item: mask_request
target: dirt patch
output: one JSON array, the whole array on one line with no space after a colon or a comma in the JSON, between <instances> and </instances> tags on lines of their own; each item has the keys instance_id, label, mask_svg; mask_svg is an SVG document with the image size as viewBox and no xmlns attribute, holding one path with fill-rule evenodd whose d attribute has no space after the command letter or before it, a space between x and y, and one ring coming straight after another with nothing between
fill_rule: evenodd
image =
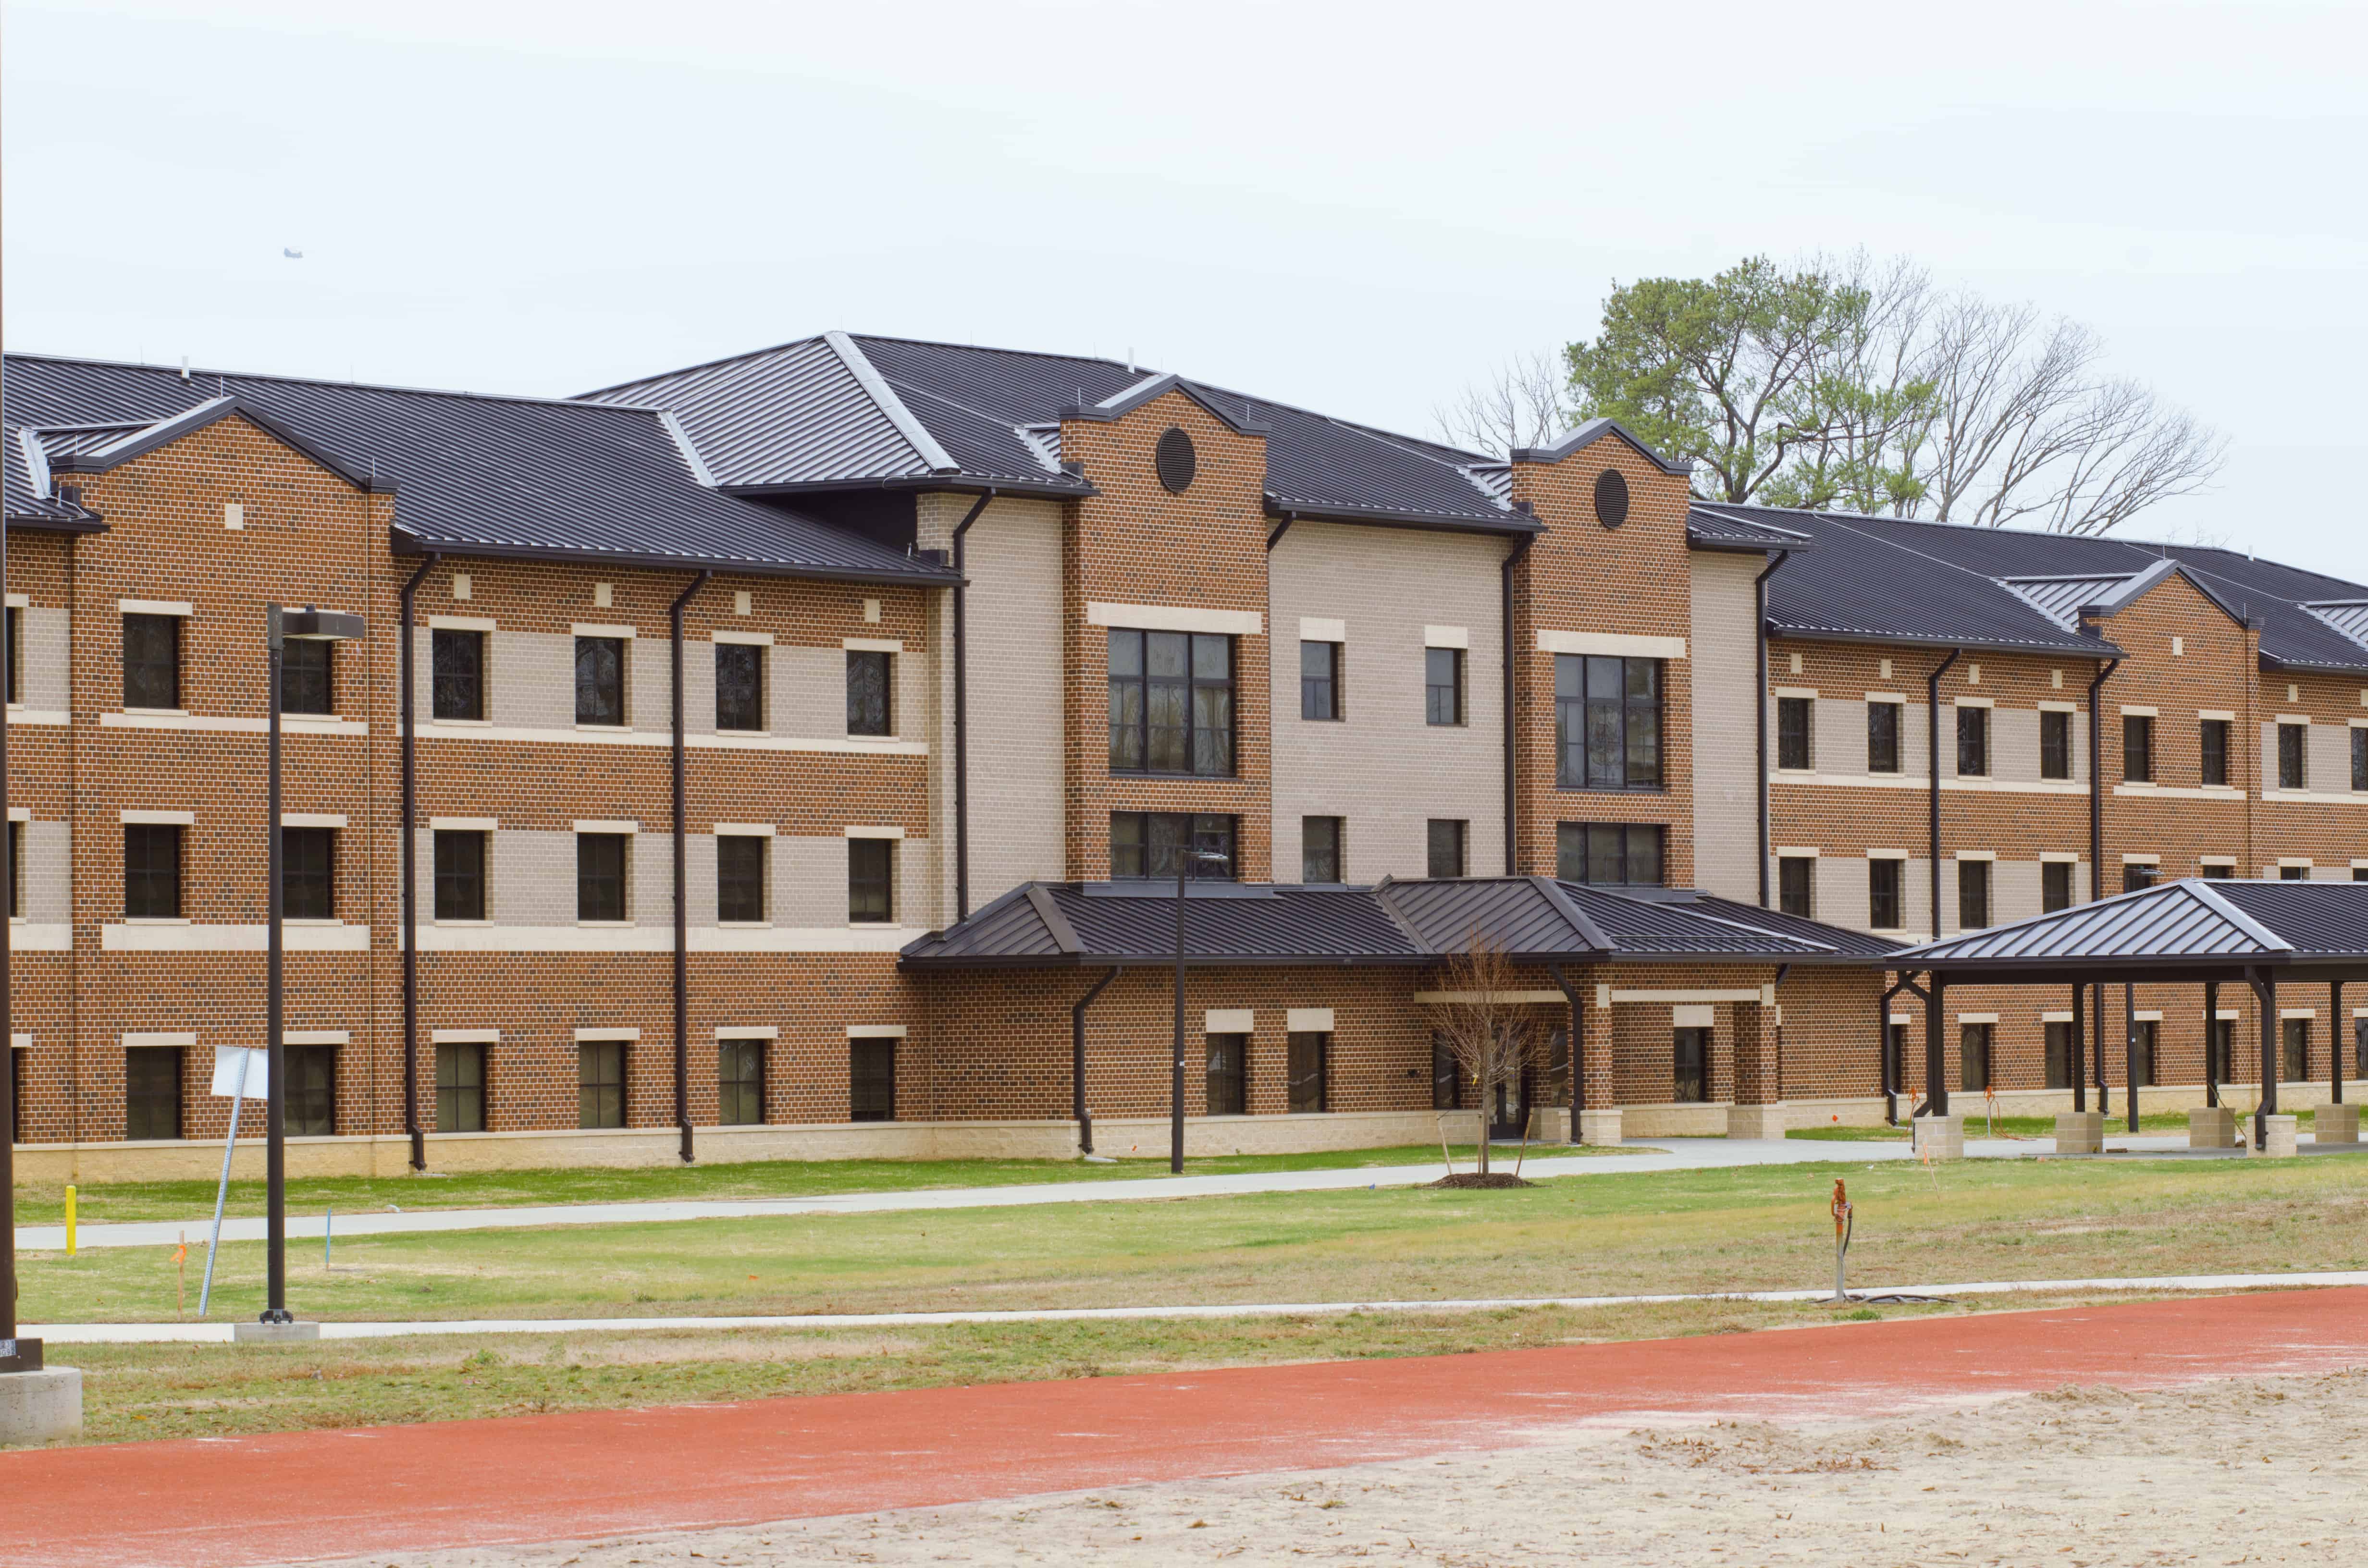
<instances>
[{"instance_id":1,"label":"dirt patch","mask_svg":"<svg viewBox=\"0 0 2368 1568\"><path fill-rule=\"evenodd\" d=\"M1497 1189L1531 1187L1537 1185L1510 1173L1492 1172L1486 1174L1461 1173L1451 1175L1426 1185L1429 1187L1450 1189Z\"/></svg>"}]
</instances>

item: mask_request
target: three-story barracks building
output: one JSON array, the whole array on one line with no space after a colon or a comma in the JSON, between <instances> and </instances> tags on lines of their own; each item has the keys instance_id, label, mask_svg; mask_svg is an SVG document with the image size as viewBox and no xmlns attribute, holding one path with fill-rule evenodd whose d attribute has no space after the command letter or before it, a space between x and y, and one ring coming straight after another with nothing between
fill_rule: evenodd
<instances>
[{"instance_id":1,"label":"three-story barracks building","mask_svg":"<svg viewBox=\"0 0 2368 1568\"><path fill-rule=\"evenodd\" d=\"M1700 505L1674 466L1605 422L1506 462L1113 362L832 334L563 401L470 395L18 355L5 363L15 1017L19 1156L45 1175L199 1171L227 1112L208 1092L214 1047L262 1043L265 605L310 604L363 615L365 640L293 654L283 695L290 1156L300 1171L885 1153L1070 1153L1087 1109L1104 1151L1165 1145L1178 859L1186 862L1190 1142L1208 1151L1427 1141L1443 1106L1565 1134L1709 1131L1884 1115L1886 1075L1919 1081L1922 1024L1887 1025L1884 955L1932 927L2006 918L2155 869L2351 875L2368 786L2366 589L2215 553ZM1435 1052L1424 1005L1475 936L1508 951L1544 1049L1520 1091L1479 1108ZM2013 1094L2048 1095L2055 1019L1952 989L1948 1051ZM2201 1003L2172 989L2135 999L2164 1085L2202 1085ZM2335 1021L2318 1018L2295 1076L2323 1076Z\"/></svg>"}]
</instances>

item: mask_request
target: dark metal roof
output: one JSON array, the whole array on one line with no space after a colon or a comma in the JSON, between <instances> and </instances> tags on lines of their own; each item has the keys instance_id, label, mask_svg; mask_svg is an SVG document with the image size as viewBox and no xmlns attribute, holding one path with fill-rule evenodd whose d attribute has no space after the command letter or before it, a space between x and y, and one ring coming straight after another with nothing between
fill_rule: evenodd
<instances>
[{"instance_id":1,"label":"dark metal roof","mask_svg":"<svg viewBox=\"0 0 2368 1568\"><path fill-rule=\"evenodd\" d=\"M395 489L396 549L526 559L598 558L673 569L700 568L881 582L954 580L949 571L794 513L721 493L703 484L665 415L651 410L238 374L10 354L1 393L9 422L37 426L139 426L109 441L61 436L65 462L91 465L141 447L143 429L166 438L233 411L256 420L359 484Z\"/></svg>"},{"instance_id":2,"label":"dark metal roof","mask_svg":"<svg viewBox=\"0 0 2368 1568\"><path fill-rule=\"evenodd\" d=\"M1691 508L1688 520L1688 541L1692 548L1757 553L1777 551L1795 551L1814 548L1815 540L1807 531L1788 527L1782 528L1697 503Z\"/></svg>"},{"instance_id":3,"label":"dark metal roof","mask_svg":"<svg viewBox=\"0 0 2368 1568\"><path fill-rule=\"evenodd\" d=\"M2254 963L2281 968L2296 964L2349 967L2368 960L2368 882L2192 880L2177 881L1941 941L1898 950L1891 961L1901 970L1934 970L1952 979L1977 979L2005 972L2171 972L2195 969L2218 973Z\"/></svg>"},{"instance_id":4,"label":"dark metal roof","mask_svg":"<svg viewBox=\"0 0 2368 1568\"><path fill-rule=\"evenodd\" d=\"M16 424L0 425L0 506L8 526L48 531L84 532L102 530L105 523L94 510L52 494L46 453L39 440Z\"/></svg>"}]
</instances>

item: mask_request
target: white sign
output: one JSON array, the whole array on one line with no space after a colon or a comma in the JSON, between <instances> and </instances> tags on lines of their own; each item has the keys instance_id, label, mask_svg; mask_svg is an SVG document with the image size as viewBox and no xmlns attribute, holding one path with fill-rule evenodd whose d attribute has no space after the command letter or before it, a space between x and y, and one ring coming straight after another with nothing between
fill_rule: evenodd
<instances>
[{"instance_id":1,"label":"white sign","mask_svg":"<svg viewBox=\"0 0 2368 1568\"><path fill-rule=\"evenodd\" d=\"M268 1096L268 1057L265 1050L217 1046L215 1050L215 1062L211 1090L214 1096L264 1099ZM240 1076L243 1062L246 1073L242 1091Z\"/></svg>"}]
</instances>

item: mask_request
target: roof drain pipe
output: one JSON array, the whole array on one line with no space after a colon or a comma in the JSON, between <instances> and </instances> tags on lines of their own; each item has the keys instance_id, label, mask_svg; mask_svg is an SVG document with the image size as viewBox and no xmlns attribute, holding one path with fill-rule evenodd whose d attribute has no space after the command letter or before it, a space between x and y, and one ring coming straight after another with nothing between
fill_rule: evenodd
<instances>
[{"instance_id":1,"label":"roof drain pipe","mask_svg":"<svg viewBox=\"0 0 2368 1568\"><path fill-rule=\"evenodd\" d=\"M957 920L966 918L969 912L969 856L970 848L967 753L966 625L965 535L997 494L996 487L987 487L951 533L951 563L960 579L952 588L954 788Z\"/></svg>"},{"instance_id":2,"label":"roof drain pipe","mask_svg":"<svg viewBox=\"0 0 2368 1568\"><path fill-rule=\"evenodd\" d=\"M1766 583L1785 562L1791 551L1779 550L1754 581L1754 614L1758 675L1756 699L1757 722L1758 812L1759 905L1770 908L1769 765L1767 749L1769 667L1766 609Z\"/></svg>"},{"instance_id":3,"label":"roof drain pipe","mask_svg":"<svg viewBox=\"0 0 2368 1568\"><path fill-rule=\"evenodd\" d=\"M1089 1158L1094 1156L1091 1122L1086 1096L1086 1010L1121 972L1120 966L1113 966L1072 1007L1073 1084L1073 1109L1078 1131L1080 1156Z\"/></svg>"},{"instance_id":4,"label":"roof drain pipe","mask_svg":"<svg viewBox=\"0 0 2368 1568\"><path fill-rule=\"evenodd\" d=\"M400 834L402 915L404 926L402 987L404 1061L404 1129L409 1142L411 1168L426 1171L424 1135L418 1113L417 885L415 662L415 613L416 590L441 558L431 552L399 591L399 694L401 732L400 766Z\"/></svg>"},{"instance_id":5,"label":"roof drain pipe","mask_svg":"<svg viewBox=\"0 0 2368 1568\"><path fill-rule=\"evenodd\" d=\"M1500 568L1502 645L1503 778L1505 827L1505 876L1518 875L1518 807L1516 776L1519 733L1516 720L1516 676L1519 655L1515 620L1513 574L1526 556L1536 535L1523 535L1506 557ZM1578 1142L1575 1111L1570 1141Z\"/></svg>"},{"instance_id":6,"label":"roof drain pipe","mask_svg":"<svg viewBox=\"0 0 2368 1568\"><path fill-rule=\"evenodd\" d=\"M691 600L710 581L713 573L703 570L669 606L669 631L671 645L671 778L673 816L672 863L673 926L674 1097L681 1161L687 1165L694 1161L694 1136L688 1103L688 943L685 704L683 611Z\"/></svg>"},{"instance_id":7,"label":"roof drain pipe","mask_svg":"<svg viewBox=\"0 0 2368 1568\"><path fill-rule=\"evenodd\" d=\"M2119 666L2120 658L2106 661L2088 687L2088 705L2089 781L2089 837L2091 877L2091 903L2104 896L2104 872L2102 857L2101 758L2100 711L2101 687ZM2091 1010L2096 1026L2088 1032L2094 1057L2099 1114L2111 1115L2110 1088L2106 1081L2103 1028L2103 994L2100 983L2091 986ZM2081 1069L2076 1064L2075 1078Z\"/></svg>"},{"instance_id":8,"label":"roof drain pipe","mask_svg":"<svg viewBox=\"0 0 2368 1568\"><path fill-rule=\"evenodd\" d=\"M1928 676L1928 787L1929 869L1930 923L1927 940L1939 941L1941 932L1941 849L1939 709L1939 687L1941 676L1958 662L1964 651L1956 648ZM1939 1041L1930 1041L1928 1049L1938 1051Z\"/></svg>"}]
</instances>

